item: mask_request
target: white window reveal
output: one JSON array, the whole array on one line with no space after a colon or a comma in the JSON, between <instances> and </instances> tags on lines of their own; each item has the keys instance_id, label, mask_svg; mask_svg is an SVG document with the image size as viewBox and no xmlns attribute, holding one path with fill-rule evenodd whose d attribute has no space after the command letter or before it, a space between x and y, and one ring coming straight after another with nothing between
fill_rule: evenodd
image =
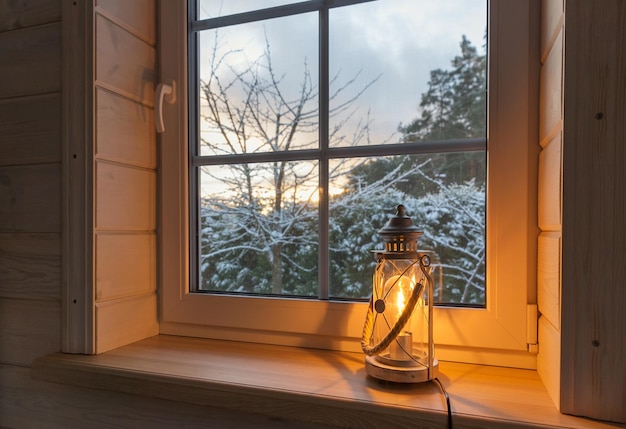
<instances>
[{"instance_id":1,"label":"white window reveal","mask_svg":"<svg viewBox=\"0 0 626 429\"><path fill-rule=\"evenodd\" d=\"M535 122L529 99L535 80L531 66L533 16L528 2L470 1L347 0L294 2L282 0L228 2L201 0L189 2L187 11L176 2L162 2L161 79L176 82L177 103L163 105L162 164L162 332L357 351L375 265L372 251L382 245L377 234L400 203L423 232L418 245L431 256L435 286L435 338L440 358L533 367L534 359L527 352L527 297L534 280L532 245L534 241L532 163L528 148L533 142Z\"/></svg>"}]
</instances>

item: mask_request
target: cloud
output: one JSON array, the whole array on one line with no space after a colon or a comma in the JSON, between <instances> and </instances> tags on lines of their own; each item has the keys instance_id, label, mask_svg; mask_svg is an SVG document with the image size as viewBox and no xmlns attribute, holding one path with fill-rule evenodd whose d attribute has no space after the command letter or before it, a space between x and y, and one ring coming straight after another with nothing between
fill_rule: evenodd
<instances>
[{"instance_id":1,"label":"cloud","mask_svg":"<svg viewBox=\"0 0 626 429\"><path fill-rule=\"evenodd\" d=\"M394 131L400 122L408 122L416 116L421 94L426 91L431 69L448 68L453 57L459 54L459 43L465 34L476 47L482 47L486 26L487 7L486 0L379 0L330 10L330 76L340 71L341 81L346 82L358 75L358 79L351 87L355 93L378 77L378 81L367 90L359 100L360 119L369 111L374 119L375 131L380 139ZM268 37L273 64L278 74L285 76L285 83L293 86L294 93L299 87L306 62L313 78L317 79L318 57L317 13L306 14L235 26L218 30L225 49L245 49L245 56L252 60L262 54L265 47L265 35ZM217 15L221 4L223 14L245 11L249 7L259 7L259 0L241 1L202 0L201 5L205 11L204 17ZM210 46L202 46L202 69L209 70L207 50ZM291 3L286 0L264 0L262 7ZM201 36L204 44L209 45L207 36ZM243 56L239 56L240 66L244 65Z\"/></svg>"}]
</instances>

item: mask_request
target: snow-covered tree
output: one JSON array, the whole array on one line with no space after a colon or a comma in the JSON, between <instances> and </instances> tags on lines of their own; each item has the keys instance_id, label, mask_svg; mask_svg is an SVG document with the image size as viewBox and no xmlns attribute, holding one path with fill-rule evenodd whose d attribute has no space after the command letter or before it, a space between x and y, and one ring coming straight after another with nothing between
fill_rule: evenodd
<instances>
[{"instance_id":1,"label":"snow-covered tree","mask_svg":"<svg viewBox=\"0 0 626 429\"><path fill-rule=\"evenodd\" d=\"M308 161L297 162L278 158L269 162L245 162L202 167L202 186L210 189L201 196L200 219L200 250L201 289L255 292L261 293L310 295L317 293L317 208L318 170L317 163ZM249 60L243 50L222 50L216 36L208 77L201 81L201 153L215 156L271 152L282 153L298 149L317 148L319 117L318 90L305 59L302 64L301 81L294 87L293 76L282 74L273 65L269 41L265 45L265 50L257 59ZM346 97L347 90L355 82L351 79L331 91L329 117L349 117L354 114L353 103L373 81ZM330 140L340 140L344 144L357 144L367 137L367 123L361 122L359 129L347 132L337 125L330 133ZM331 174L339 174L345 164L340 163Z\"/></svg>"},{"instance_id":2,"label":"snow-covered tree","mask_svg":"<svg viewBox=\"0 0 626 429\"><path fill-rule=\"evenodd\" d=\"M484 152L447 153L385 158L369 161L352 170L348 188L349 192L359 193L365 190L359 211L371 208L369 215L373 220L381 210L391 216L396 204L403 203L416 224L424 228L424 235L420 242L420 248L429 250L436 264L435 275L437 286L435 297L438 302L484 304L485 240L485 171L486 157ZM428 89L421 97L417 119L399 127L404 142L413 143L485 136L486 116L486 56L480 53L464 36L460 44L461 54L453 58L450 69L437 69L432 71ZM351 272L347 258L345 266L335 268L341 278L340 285L346 287L364 282L357 274L348 279L345 274ZM355 238L353 245L367 247L361 243L368 239L371 249L379 239L366 227L367 234ZM372 188L367 184L389 182L387 191L373 198L366 195ZM401 180L391 181L390 172L403 171ZM365 260L360 260L355 266L364 267ZM392 196L397 201L389 201L386 196ZM379 221L378 228L383 226L385 222Z\"/></svg>"},{"instance_id":3,"label":"snow-covered tree","mask_svg":"<svg viewBox=\"0 0 626 429\"><path fill-rule=\"evenodd\" d=\"M484 249L485 193L484 176L466 168L485 154L435 154L353 159L332 163L329 179L343 185L343 191L330 198L330 295L343 298L367 298L371 292L371 280L374 268L372 250L382 245L377 231L384 226L398 204L403 204L416 224L425 228L419 247L432 253L437 275L443 273L435 294L438 302L484 304ZM316 196L319 172L314 162L293 162L279 158L270 162L244 162L202 167L203 180L215 184L216 188L200 197L200 255L201 289L251 293L316 295L318 280L318 211ZM231 65L230 56L242 56L239 51L214 52L210 76L201 83L202 153L212 155L248 154L257 152L280 152L317 146L318 118L318 91L304 61L297 92L272 65L270 47L268 42L264 53L253 61L237 61L246 65L238 68ZM484 135L484 124L479 117L484 107L484 59L464 37L461 46L462 54L452 61L452 70L434 70L428 92L423 94L418 118L400 129L406 143L422 139L469 137ZM369 84L349 96L345 96L354 81L350 81L330 93L330 115L354 116L357 112L352 106ZM330 129L330 142L341 140L343 146L367 141L369 119L366 115L356 130Z\"/></svg>"},{"instance_id":4,"label":"snow-covered tree","mask_svg":"<svg viewBox=\"0 0 626 429\"><path fill-rule=\"evenodd\" d=\"M404 166L399 169L404 172L394 181L366 183L361 180L361 192L348 194L331 201L331 256L332 291L339 296L362 297L371 292L371 278L374 268L374 261L370 250L381 248L382 242L377 232L395 212L396 205L402 203L415 224L423 229L424 234L419 240L419 249L430 254L433 261L433 274L436 283L435 302L484 305L485 279L485 184L477 184L475 180L459 183L446 184L442 181L430 178L422 171L429 161L419 164L390 160L390 164ZM415 188L422 189L420 182L430 182L434 190L416 197L406 185L407 181L414 184Z\"/></svg>"}]
</instances>

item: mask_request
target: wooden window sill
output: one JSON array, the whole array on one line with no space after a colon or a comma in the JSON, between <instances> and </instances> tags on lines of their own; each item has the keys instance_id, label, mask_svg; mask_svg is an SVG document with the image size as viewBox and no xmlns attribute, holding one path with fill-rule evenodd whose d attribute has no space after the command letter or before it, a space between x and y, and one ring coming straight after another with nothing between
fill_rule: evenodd
<instances>
[{"instance_id":1,"label":"wooden window sill","mask_svg":"<svg viewBox=\"0 0 626 429\"><path fill-rule=\"evenodd\" d=\"M32 373L34 378L55 382L159 398L266 415L277 418L356 428L391 427L405 428L426 427L446 427L447 420L445 399L434 383L400 386L379 382L365 376L362 354L159 335L100 355L90 356L59 353L42 357L33 362ZM452 405L454 428L519 428L523 427L608 428L615 425L559 414L535 371L441 362L439 378L449 393Z\"/></svg>"}]
</instances>

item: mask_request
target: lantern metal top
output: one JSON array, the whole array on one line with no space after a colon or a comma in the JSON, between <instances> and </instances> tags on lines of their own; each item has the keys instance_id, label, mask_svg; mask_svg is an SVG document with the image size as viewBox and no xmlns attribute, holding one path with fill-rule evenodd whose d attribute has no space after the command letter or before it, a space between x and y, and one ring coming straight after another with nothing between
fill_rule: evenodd
<instances>
[{"instance_id":1,"label":"lantern metal top","mask_svg":"<svg viewBox=\"0 0 626 429\"><path fill-rule=\"evenodd\" d=\"M424 232L413 224L412 220L407 216L403 205L398 205L396 215L391 217L385 226L377 232L382 236L385 242L385 253L389 252L394 253L403 252L417 252L417 240Z\"/></svg>"}]
</instances>

